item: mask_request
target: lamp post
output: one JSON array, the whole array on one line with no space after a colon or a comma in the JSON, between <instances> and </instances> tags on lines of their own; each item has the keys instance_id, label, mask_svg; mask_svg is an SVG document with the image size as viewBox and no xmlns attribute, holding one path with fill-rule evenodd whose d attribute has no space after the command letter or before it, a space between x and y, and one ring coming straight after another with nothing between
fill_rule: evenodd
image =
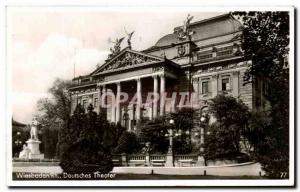
<instances>
[{"instance_id":1,"label":"lamp post","mask_svg":"<svg viewBox=\"0 0 300 192\"><path fill-rule=\"evenodd\" d=\"M169 122L171 126L171 127L168 132L169 132L168 137L169 135L169 143L168 154L173 154L173 130L174 120L172 119L171 118Z\"/></svg>"},{"instance_id":2,"label":"lamp post","mask_svg":"<svg viewBox=\"0 0 300 192\"><path fill-rule=\"evenodd\" d=\"M200 148L200 152L203 153L204 151L204 147L203 147L205 140L205 135L204 137L206 130L207 117L206 115L202 115L200 118L201 125L200 132L200 144L201 144Z\"/></svg>"},{"instance_id":3,"label":"lamp post","mask_svg":"<svg viewBox=\"0 0 300 192\"><path fill-rule=\"evenodd\" d=\"M174 120L172 119L169 120L170 128L168 131L168 134L165 135L169 137L169 144L167 156L166 161L166 167L172 167L174 166L173 155L173 130Z\"/></svg>"},{"instance_id":4,"label":"lamp post","mask_svg":"<svg viewBox=\"0 0 300 192\"><path fill-rule=\"evenodd\" d=\"M17 138L14 142L14 143L16 147L16 151L13 152L16 153L17 153L21 151L23 142L21 140L21 132L18 131L17 134ZM17 157L17 154L13 154L16 155Z\"/></svg>"}]
</instances>

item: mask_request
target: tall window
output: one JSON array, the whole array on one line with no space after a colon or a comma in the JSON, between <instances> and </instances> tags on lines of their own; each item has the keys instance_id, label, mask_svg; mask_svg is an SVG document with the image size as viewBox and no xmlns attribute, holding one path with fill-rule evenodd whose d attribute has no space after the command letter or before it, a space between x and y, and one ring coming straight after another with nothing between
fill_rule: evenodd
<instances>
[{"instance_id":1,"label":"tall window","mask_svg":"<svg viewBox=\"0 0 300 192\"><path fill-rule=\"evenodd\" d=\"M203 81L202 84L202 94L210 93L209 92L209 81Z\"/></svg>"},{"instance_id":2,"label":"tall window","mask_svg":"<svg viewBox=\"0 0 300 192\"><path fill-rule=\"evenodd\" d=\"M223 78L222 81L222 91L225 91L230 90L230 81L229 77L227 78Z\"/></svg>"},{"instance_id":3,"label":"tall window","mask_svg":"<svg viewBox=\"0 0 300 192\"><path fill-rule=\"evenodd\" d=\"M97 108L98 106L98 98L94 98L94 108Z\"/></svg>"},{"instance_id":4,"label":"tall window","mask_svg":"<svg viewBox=\"0 0 300 192\"><path fill-rule=\"evenodd\" d=\"M83 107L86 111L88 102L87 100L83 100Z\"/></svg>"}]
</instances>

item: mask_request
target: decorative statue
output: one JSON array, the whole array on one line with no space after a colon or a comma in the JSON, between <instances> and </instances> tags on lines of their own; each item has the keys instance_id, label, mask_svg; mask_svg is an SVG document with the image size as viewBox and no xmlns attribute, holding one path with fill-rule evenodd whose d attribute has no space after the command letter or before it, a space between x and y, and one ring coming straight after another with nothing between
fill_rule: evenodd
<instances>
[{"instance_id":1,"label":"decorative statue","mask_svg":"<svg viewBox=\"0 0 300 192\"><path fill-rule=\"evenodd\" d=\"M38 140L38 136L37 125L38 123L36 119L35 118L32 122L32 124L30 132L30 138L34 140Z\"/></svg>"},{"instance_id":2,"label":"decorative statue","mask_svg":"<svg viewBox=\"0 0 300 192\"><path fill-rule=\"evenodd\" d=\"M188 15L185 21L184 20L184 25L176 31L174 32L179 36L177 37L181 40L185 40L188 36L190 39L190 36L194 33L189 30L189 29L191 21L193 18L194 17L189 15L191 14L188 14Z\"/></svg>"},{"instance_id":3,"label":"decorative statue","mask_svg":"<svg viewBox=\"0 0 300 192\"><path fill-rule=\"evenodd\" d=\"M25 143L23 146L23 150L20 152L19 157L20 158L28 159L29 157L30 150Z\"/></svg>"},{"instance_id":4,"label":"decorative statue","mask_svg":"<svg viewBox=\"0 0 300 192\"><path fill-rule=\"evenodd\" d=\"M184 22L183 30L186 35L189 35L189 28L191 20L195 17L191 16L190 15L189 13L185 21Z\"/></svg>"},{"instance_id":5,"label":"decorative statue","mask_svg":"<svg viewBox=\"0 0 300 192\"><path fill-rule=\"evenodd\" d=\"M133 31L130 33L127 32L125 28L124 29L127 36L127 41L129 49L131 49L131 40L132 36L134 33L134 31Z\"/></svg>"},{"instance_id":6,"label":"decorative statue","mask_svg":"<svg viewBox=\"0 0 300 192\"><path fill-rule=\"evenodd\" d=\"M124 39L124 37L123 37L119 39L117 38L115 42L112 43L115 43L114 48L114 54L118 53L119 51L120 53L121 48L121 44Z\"/></svg>"},{"instance_id":7,"label":"decorative statue","mask_svg":"<svg viewBox=\"0 0 300 192\"><path fill-rule=\"evenodd\" d=\"M123 37L119 39L117 37L115 41L111 41L113 44L114 42L114 47L112 48L110 48L111 53L110 53L108 57L109 59L113 57L115 55L120 52L121 48L121 44L124 39L124 37Z\"/></svg>"}]
</instances>

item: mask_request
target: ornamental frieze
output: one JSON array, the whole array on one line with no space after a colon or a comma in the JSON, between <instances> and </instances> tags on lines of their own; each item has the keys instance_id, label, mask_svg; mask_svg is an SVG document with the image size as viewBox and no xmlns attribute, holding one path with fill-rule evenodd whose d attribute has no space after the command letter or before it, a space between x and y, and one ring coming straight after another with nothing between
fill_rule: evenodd
<instances>
[{"instance_id":1,"label":"ornamental frieze","mask_svg":"<svg viewBox=\"0 0 300 192\"><path fill-rule=\"evenodd\" d=\"M228 69L232 69L246 65L246 62L239 62L241 63L236 63L223 66L214 67L210 67L205 69L201 69L197 70L196 74L210 72L220 71Z\"/></svg>"},{"instance_id":2,"label":"ornamental frieze","mask_svg":"<svg viewBox=\"0 0 300 192\"><path fill-rule=\"evenodd\" d=\"M104 71L116 69L127 67L144 63L153 61L157 61L159 60L142 55L135 54L130 52L127 52L125 53L114 60L107 66L102 70Z\"/></svg>"},{"instance_id":3,"label":"ornamental frieze","mask_svg":"<svg viewBox=\"0 0 300 192\"><path fill-rule=\"evenodd\" d=\"M156 67L152 68L152 71L155 72L160 72L165 70L166 69L162 66L158 67Z\"/></svg>"}]
</instances>

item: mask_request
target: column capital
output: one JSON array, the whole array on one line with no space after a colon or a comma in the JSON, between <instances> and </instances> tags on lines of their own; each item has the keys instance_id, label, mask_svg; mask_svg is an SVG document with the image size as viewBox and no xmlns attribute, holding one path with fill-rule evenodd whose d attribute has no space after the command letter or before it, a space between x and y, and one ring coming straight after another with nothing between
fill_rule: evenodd
<instances>
[{"instance_id":1,"label":"column capital","mask_svg":"<svg viewBox=\"0 0 300 192\"><path fill-rule=\"evenodd\" d=\"M117 85L118 86L122 83L119 81L114 83Z\"/></svg>"},{"instance_id":2,"label":"column capital","mask_svg":"<svg viewBox=\"0 0 300 192\"><path fill-rule=\"evenodd\" d=\"M212 74L212 78L217 78L218 76L218 74L214 74L213 76Z\"/></svg>"},{"instance_id":3,"label":"column capital","mask_svg":"<svg viewBox=\"0 0 300 192\"><path fill-rule=\"evenodd\" d=\"M160 79L161 78L165 78L165 74L159 74Z\"/></svg>"},{"instance_id":4,"label":"column capital","mask_svg":"<svg viewBox=\"0 0 300 192\"><path fill-rule=\"evenodd\" d=\"M192 77L192 81L196 83L199 82L199 78L198 77L194 77L193 79Z\"/></svg>"},{"instance_id":5,"label":"column capital","mask_svg":"<svg viewBox=\"0 0 300 192\"><path fill-rule=\"evenodd\" d=\"M142 81L141 80L141 77L137 77L135 80L138 82Z\"/></svg>"},{"instance_id":6,"label":"column capital","mask_svg":"<svg viewBox=\"0 0 300 192\"><path fill-rule=\"evenodd\" d=\"M156 74L154 75L152 75L153 80L154 79L157 79L158 77L158 75Z\"/></svg>"},{"instance_id":7,"label":"column capital","mask_svg":"<svg viewBox=\"0 0 300 192\"><path fill-rule=\"evenodd\" d=\"M238 75L240 72L241 71L233 71L233 75Z\"/></svg>"},{"instance_id":8,"label":"column capital","mask_svg":"<svg viewBox=\"0 0 300 192\"><path fill-rule=\"evenodd\" d=\"M137 87L136 93L137 95L137 108L136 110L137 120L140 120L141 118L141 111L142 97L142 93L140 92L142 92L141 88L142 90L142 86L141 83L142 85L141 79L139 76L137 79L136 77Z\"/></svg>"}]
</instances>

